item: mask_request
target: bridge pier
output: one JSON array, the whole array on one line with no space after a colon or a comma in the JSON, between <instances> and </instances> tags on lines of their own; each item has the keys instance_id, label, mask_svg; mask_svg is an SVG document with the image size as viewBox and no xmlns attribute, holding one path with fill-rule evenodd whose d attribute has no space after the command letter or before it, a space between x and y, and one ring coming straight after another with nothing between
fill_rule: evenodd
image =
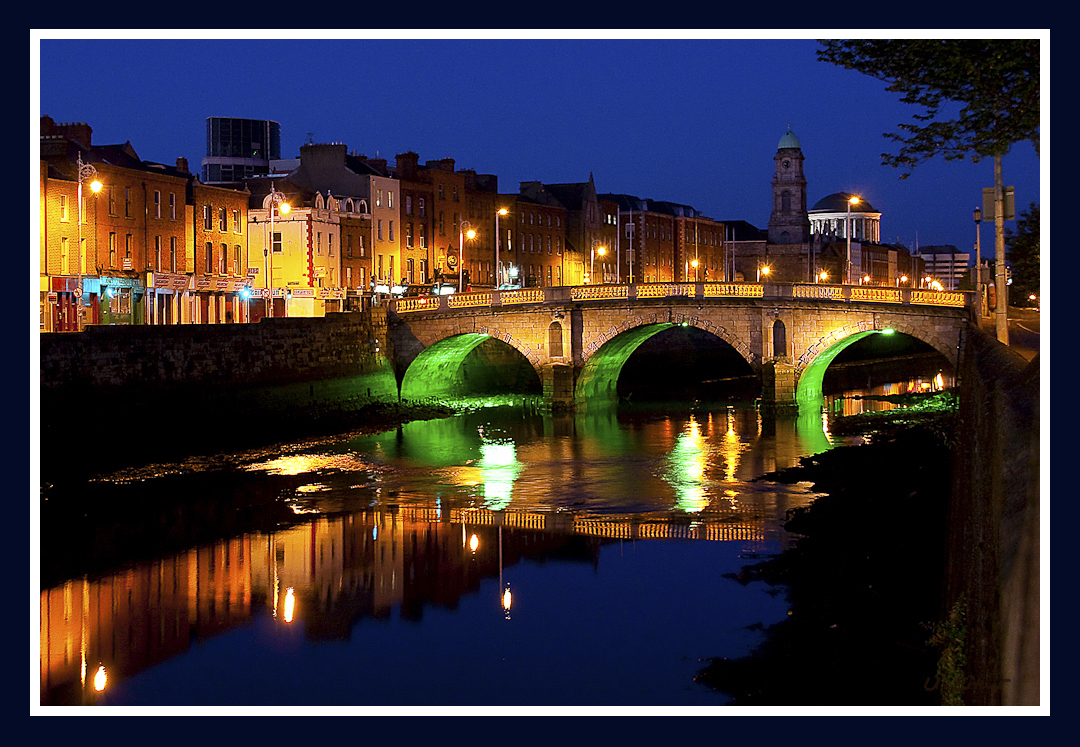
<instances>
[{"instance_id":1,"label":"bridge pier","mask_svg":"<svg viewBox=\"0 0 1080 747\"><path fill-rule=\"evenodd\" d=\"M798 383L798 370L796 366L782 361L768 361L762 365L760 375L762 384L761 392L762 403L773 408L788 409L797 408L796 392Z\"/></svg>"},{"instance_id":2,"label":"bridge pier","mask_svg":"<svg viewBox=\"0 0 1080 747\"><path fill-rule=\"evenodd\" d=\"M553 409L560 410L568 410L574 408L575 380L575 373L572 365L565 363L549 363L543 365L541 369L541 379L544 403Z\"/></svg>"}]
</instances>

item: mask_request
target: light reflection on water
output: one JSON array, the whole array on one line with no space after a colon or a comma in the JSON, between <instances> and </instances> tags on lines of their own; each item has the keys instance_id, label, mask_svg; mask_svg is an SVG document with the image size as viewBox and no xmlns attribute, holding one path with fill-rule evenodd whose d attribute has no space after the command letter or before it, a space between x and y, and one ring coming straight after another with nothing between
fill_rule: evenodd
<instances>
[{"instance_id":1,"label":"light reflection on water","mask_svg":"<svg viewBox=\"0 0 1080 747\"><path fill-rule=\"evenodd\" d=\"M291 494L281 497L301 523L272 532L253 531L97 577L73 579L41 593L42 703L170 706L253 705L720 705L726 698L692 682L707 657L745 655L762 635L752 627L779 621L787 611L781 594L726 578L755 556L780 551L790 540L780 527L787 510L813 499L806 486L753 482L754 477L794 465L800 456L830 447L817 419L767 418L753 408L724 407L683 414L613 412L585 417L524 416L519 412L487 411L405 425L396 431L290 448L281 453L235 456L235 462L252 481L271 474L299 477ZM104 690L93 689L94 671L108 673ZM512 614L503 607L507 583L512 586Z\"/></svg>"}]
</instances>

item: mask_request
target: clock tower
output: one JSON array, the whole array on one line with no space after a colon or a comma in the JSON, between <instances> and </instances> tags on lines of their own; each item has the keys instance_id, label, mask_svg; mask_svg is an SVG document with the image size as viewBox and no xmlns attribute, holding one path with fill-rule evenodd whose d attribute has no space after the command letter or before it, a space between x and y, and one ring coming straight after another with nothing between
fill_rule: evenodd
<instances>
[{"instance_id":1,"label":"clock tower","mask_svg":"<svg viewBox=\"0 0 1080 747\"><path fill-rule=\"evenodd\" d=\"M768 227L768 242L775 244L804 244L810 240L810 228L807 209L806 181L803 169L804 158L798 138L789 128L779 142L778 149L774 158L775 170L772 182L773 190L773 205Z\"/></svg>"}]
</instances>

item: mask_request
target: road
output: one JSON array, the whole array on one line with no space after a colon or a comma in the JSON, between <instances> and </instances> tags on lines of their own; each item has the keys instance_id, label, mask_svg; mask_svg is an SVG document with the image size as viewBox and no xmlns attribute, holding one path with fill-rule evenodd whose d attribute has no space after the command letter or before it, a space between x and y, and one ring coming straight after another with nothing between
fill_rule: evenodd
<instances>
[{"instance_id":1,"label":"road","mask_svg":"<svg viewBox=\"0 0 1080 747\"><path fill-rule=\"evenodd\" d=\"M1038 310L1025 308L1009 307L1007 316L1009 337L1009 346L1029 361L1037 355L1040 349L1041 331L1041 316ZM983 330L992 336L996 336L996 319L991 315L982 319L980 325Z\"/></svg>"}]
</instances>

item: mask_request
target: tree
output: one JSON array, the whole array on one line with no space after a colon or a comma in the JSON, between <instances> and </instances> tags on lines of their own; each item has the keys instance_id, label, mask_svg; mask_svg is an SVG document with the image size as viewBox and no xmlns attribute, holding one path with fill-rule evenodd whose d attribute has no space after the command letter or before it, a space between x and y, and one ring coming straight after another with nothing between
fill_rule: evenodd
<instances>
[{"instance_id":1,"label":"tree","mask_svg":"<svg viewBox=\"0 0 1080 747\"><path fill-rule=\"evenodd\" d=\"M1014 300L1014 305L1020 306L1029 305L1027 300L1030 294L1040 294L1040 211L1038 205L1032 201L1026 211L1022 212L1018 218L1016 232L1006 229L1006 238L1007 258L1012 270L1012 282L1010 293Z\"/></svg>"},{"instance_id":2,"label":"tree","mask_svg":"<svg viewBox=\"0 0 1080 747\"><path fill-rule=\"evenodd\" d=\"M888 39L884 40L821 40L817 59L872 76L889 84L886 90L902 94L901 102L922 106L925 113L913 115L914 123L898 125L903 134L885 133L885 137L902 144L896 155L882 154L883 165L905 168L900 178L905 179L916 165L939 154L952 161L969 156L974 163L987 156L994 159L996 285L998 292L996 327L998 341L1008 344L1008 333L1005 297L1004 196L1001 161L1015 143L1032 141L1038 153L1040 94L1040 39ZM961 105L954 119L939 119L949 103Z\"/></svg>"},{"instance_id":3,"label":"tree","mask_svg":"<svg viewBox=\"0 0 1080 747\"><path fill-rule=\"evenodd\" d=\"M921 106L925 113L912 115L915 123L897 125L904 134L885 133L885 137L902 144L897 155L882 154L883 165L905 168L900 178L906 178L917 164L940 154L951 161L969 156L974 163L986 157L1003 156L1018 142L1031 141L1038 151L1040 99L1040 39L943 39L889 39L885 40L819 40L818 60L863 73L888 83L886 90L902 94L901 102ZM938 121L949 102L962 105L953 119Z\"/></svg>"}]
</instances>

